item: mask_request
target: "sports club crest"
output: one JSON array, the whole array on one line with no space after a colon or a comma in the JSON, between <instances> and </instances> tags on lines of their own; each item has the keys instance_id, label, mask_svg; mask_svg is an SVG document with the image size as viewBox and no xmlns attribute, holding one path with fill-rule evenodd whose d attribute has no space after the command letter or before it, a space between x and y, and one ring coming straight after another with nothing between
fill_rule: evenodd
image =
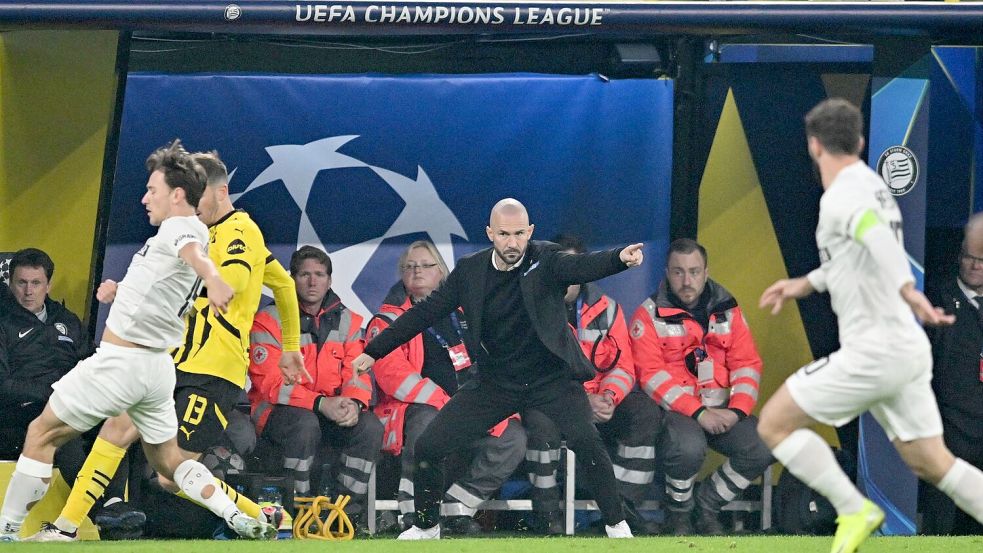
<instances>
[{"instance_id":1,"label":"sports club crest","mask_svg":"<svg viewBox=\"0 0 983 553\"><path fill-rule=\"evenodd\" d=\"M457 217L440 197L424 169L418 166L416 177L412 178L349 156L339 151L345 144L357 138L357 134L322 138L302 145L286 144L269 146L264 148L272 161L242 192L231 196L234 201L265 185L281 181L301 213L296 238L296 249L309 244L330 253L333 269L331 288L349 308L358 313L369 315L374 312L375 305L369 308L353 289L354 283L384 240L405 235L425 233L435 245L451 270L455 264L451 235L468 238ZM405 204L383 234L332 252L317 233L308 208L312 190L329 182L338 186L349 186L343 178L334 179L320 178L321 172L342 169L357 169L366 171L383 186L396 193ZM365 191L366 198L372 198L372 191ZM395 279L395 267L385 269L391 271ZM336 211L344 217L344 208ZM230 182L234 175L234 170L230 175Z\"/></svg>"},{"instance_id":2,"label":"sports club crest","mask_svg":"<svg viewBox=\"0 0 983 553\"><path fill-rule=\"evenodd\" d=\"M919 164L913 152L905 146L894 146L884 151L878 159L877 171L888 186L891 195L900 196L906 194L914 187L917 181L919 170Z\"/></svg>"}]
</instances>

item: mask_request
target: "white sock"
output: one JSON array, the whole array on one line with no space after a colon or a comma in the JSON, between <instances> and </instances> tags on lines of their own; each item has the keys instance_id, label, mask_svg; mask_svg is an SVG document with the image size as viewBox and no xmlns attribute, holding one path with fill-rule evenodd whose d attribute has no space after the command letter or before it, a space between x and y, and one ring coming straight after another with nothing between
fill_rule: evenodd
<instances>
[{"instance_id":1,"label":"white sock","mask_svg":"<svg viewBox=\"0 0 983 553\"><path fill-rule=\"evenodd\" d=\"M29 510L43 497L48 488L52 474L52 464L34 460L21 455L16 464L15 470L10 480L0 512L0 521L12 528L20 526L26 518Z\"/></svg>"},{"instance_id":2,"label":"white sock","mask_svg":"<svg viewBox=\"0 0 983 553\"><path fill-rule=\"evenodd\" d=\"M842 470L827 443L818 435L811 430L801 429L795 431L773 449L772 453L793 475L828 499L839 514L850 514L860 511L863 505L863 496Z\"/></svg>"},{"instance_id":3,"label":"white sock","mask_svg":"<svg viewBox=\"0 0 983 553\"><path fill-rule=\"evenodd\" d=\"M954 464L939 483L937 487L951 498L961 509L979 522L983 524L983 472L957 457Z\"/></svg>"},{"instance_id":4,"label":"white sock","mask_svg":"<svg viewBox=\"0 0 983 553\"><path fill-rule=\"evenodd\" d=\"M221 517L231 526L233 517L241 513L232 500L218 486L214 477L206 467L197 461L188 459L182 462L174 472L174 481L189 498L210 510L215 514Z\"/></svg>"}]
</instances>

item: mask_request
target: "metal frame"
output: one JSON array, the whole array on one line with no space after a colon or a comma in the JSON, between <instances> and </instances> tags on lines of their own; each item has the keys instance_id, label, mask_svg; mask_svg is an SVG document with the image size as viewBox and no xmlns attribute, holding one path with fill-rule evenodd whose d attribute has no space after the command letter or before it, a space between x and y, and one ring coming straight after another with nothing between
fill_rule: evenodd
<instances>
[{"instance_id":1,"label":"metal frame","mask_svg":"<svg viewBox=\"0 0 983 553\"><path fill-rule=\"evenodd\" d=\"M562 500L565 534L571 536L575 535L575 510L599 510L594 500L575 500L576 454L564 446L566 462L564 468L566 473L564 495ZM750 512L761 511L761 530L767 530L772 527L773 466L769 466L761 477L762 493L761 500L756 501L746 500L731 501L722 508L727 511ZM367 504L368 529L370 534L375 534L376 530L376 511L398 511L398 502L394 500L376 500L376 470L374 466L369 481ZM482 503L478 510L511 511L533 511L532 501L527 499L520 500L489 500ZM642 510L657 510L661 508L659 501L647 501L638 507Z\"/></svg>"}]
</instances>

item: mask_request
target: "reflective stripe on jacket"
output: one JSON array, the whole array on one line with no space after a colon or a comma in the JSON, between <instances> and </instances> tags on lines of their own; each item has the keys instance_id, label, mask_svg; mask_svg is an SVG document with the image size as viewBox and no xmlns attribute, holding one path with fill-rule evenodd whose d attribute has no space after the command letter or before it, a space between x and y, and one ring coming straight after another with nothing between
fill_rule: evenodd
<instances>
[{"instance_id":1,"label":"reflective stripe on jacket","mask_svg":"<svg viewBox=\"0 0 983 553\"><path fill-rule=\"evenodd\" d=\"M762 362L745 319L733 296L720 285L709 279L706 284L711 292L708 306L709 322L707 330L689 313L669 302L665 281L661 284L657 293L645 300L632 317L630 332L636 372L641 388L664 408L691 416L702 407L733 408L750 415L757 402L761 378ZM712 378L699 382L695 356L699 356L698 350L705 352L705 361L712 364Z\"/></svg>"},{"instance_id":2,"label":"reflective stripe on jacket","mask_svg":"<svg viewBox=\"0 0 983 553\"><path fill-rule=\"evenodd\" d=\"M602 394L609 391L613 394L614 404L618 405L635 385L636 377L629 335L623 312L619 304L609 297L603 294L598 286L590 282L583 287L580 297L582 301L579 324L576 334L586 356L599 369L596 377L584 383L585 390L591 394Z\"/></svg>"},{"instance_id":3,"label":"reflective stripe on jacket","mask_svg":"<svg viewBox=\"0 0 983 553\"><path fill-rule=\"evenodd\" d=\"M371 379L367 373L353 380L352 361L364 350L364 342L361 328L363 317L349 310L330 289L316 317L301 313L301 352L304 357L304 366L315 381L285 385L278 365L281 355L281 330L279 312L275 305L266 306L256 314L250 335L250 368L251 387L248 393L253 419L258 431L262 431L273 405L282 404L313 410L316 399L320 396L343 396L358 400L364 406L369 406L372 395ZM330 323L331 328L321 328Z\"/></svg>"}]
</instances>

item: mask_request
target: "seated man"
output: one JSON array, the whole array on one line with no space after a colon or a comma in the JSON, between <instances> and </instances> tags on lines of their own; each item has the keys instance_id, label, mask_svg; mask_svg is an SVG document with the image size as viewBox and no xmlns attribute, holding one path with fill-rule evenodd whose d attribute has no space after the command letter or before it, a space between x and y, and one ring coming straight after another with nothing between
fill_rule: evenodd
<instances>
[{"instance_id":1,"label":"seated man","mask_svg":"<svg viewBox=\"0 0 983 553\"><path fill-rule=\"evenodd\" d=\"M310 379L291 384L285 383L278 365L282 350L280 311L273 305L261 309L256 315L251 333L250 362L249 372L252 384L249 394L253 419L261 438L283 452L283 467L294 480L294 493L299 496L312 495L310 472L322 442L342 448L333 492L353 496L346 511L357 528L364 528L369 477L381 450L383 428L377 417L366 411L372 397L371 380L367 374L353 378L351 362L362 350L361 316L348 309L331 289L332 263L325 251L305 245L291 256L290 272L295 282L301 315L301 349ZM329 484L321 481L322 488Z\"/></svg>"},{"instance_id":2,"label":"seated man","mask_svg":"<svg viewBox=\"0 0 983 553\"><path fill-rule=\"evenodd\" d=\"M373 370L382 395L375 411L385 424L384 451L401 457L401 474L398 498L404 529L415 525L416 509L414 499L414 448L417 439L436 416L438 411L471 377L471 360L462 339L467 324L460 312L455 312L377 361ZM526 444L525 433L517 420L509 418L500 422L475 444L466 473L446 490L441 511L448 517L441 527L449 534L478 534L482 529L472 518L480 504L491 497L509 477L522 460ZM368 329L371 338L387 327L415 303L427 298L443 281L449 272L436 247L428 241L417 241L410 245L399 259L400 283L393 287Z\"/></svg>"},{"instance_id":3,"label":"seated man","mask_svg":"<svg viewBox=\"0 0 983 553\"><path fill-rule=\"evenodd\" d=\"M0 314L0 412L4 415L0 427L0 459L15 460L21 455L29 423L39 416L53 391L51 386L91 352L91 346L83 331L78 317L59 303L48 298L55 264L45 252L31 247L16 252L10 262L10 291L1 281ZM63 445L56 454L55 462L70 486L73 482L85 458L80 438Z\"/></svg>"},{"instance_id":4,"label":"seated man","mask_svg":"<svg viewBox=\"0 0 983 553\"><path fill-rule=\"evenodd\" d=\"M634 507L645 499L652 485L655 472L655 444L663 412L653 401L635 387L635 371L628 331L621 306L602 292L598 284L570 285L565 298L568 308L568 318L585 354L598 371L597 376L584 384L598 430L611 450L615 476L626 504L626 514L629 526L639 533L657 533L657 526L642 520ZM556 479L561 436L555 424L539 411L530 410L523 413L523 421L528 433L529 447L526 457L530 467L529 478L534 487L532 496L534 509L538 514L534 530L547 534L561 534L563 530L558 510L559 492ZM571 235L561 235L554 238L567 252L581 254L587 251L580 239Z\"/></svg>"},{"instance_id":5,"label":"seated man","mask_svg":"<svg viewBox=\"0 0 983 553\"><path fill-rule=\"evenodd\" d=\"M723 534L723 529L718 517L721 507L735 498L773 462L770 452L757 434L757 419L751 413L757 401L762 364L747 324L733 296L708 276L706 250L693 239L679 239L671 242L667 258L666 278L658 290L636 310L631 323L632 348L639 382L643 389L667 411L660 447L666 476L669 530L678 535L692 533L693 487L698 472L705 459L707 445L728 457L727 461L703 483L697 495L699 531L706 534Z\"/></svg>"}]
</instances>

